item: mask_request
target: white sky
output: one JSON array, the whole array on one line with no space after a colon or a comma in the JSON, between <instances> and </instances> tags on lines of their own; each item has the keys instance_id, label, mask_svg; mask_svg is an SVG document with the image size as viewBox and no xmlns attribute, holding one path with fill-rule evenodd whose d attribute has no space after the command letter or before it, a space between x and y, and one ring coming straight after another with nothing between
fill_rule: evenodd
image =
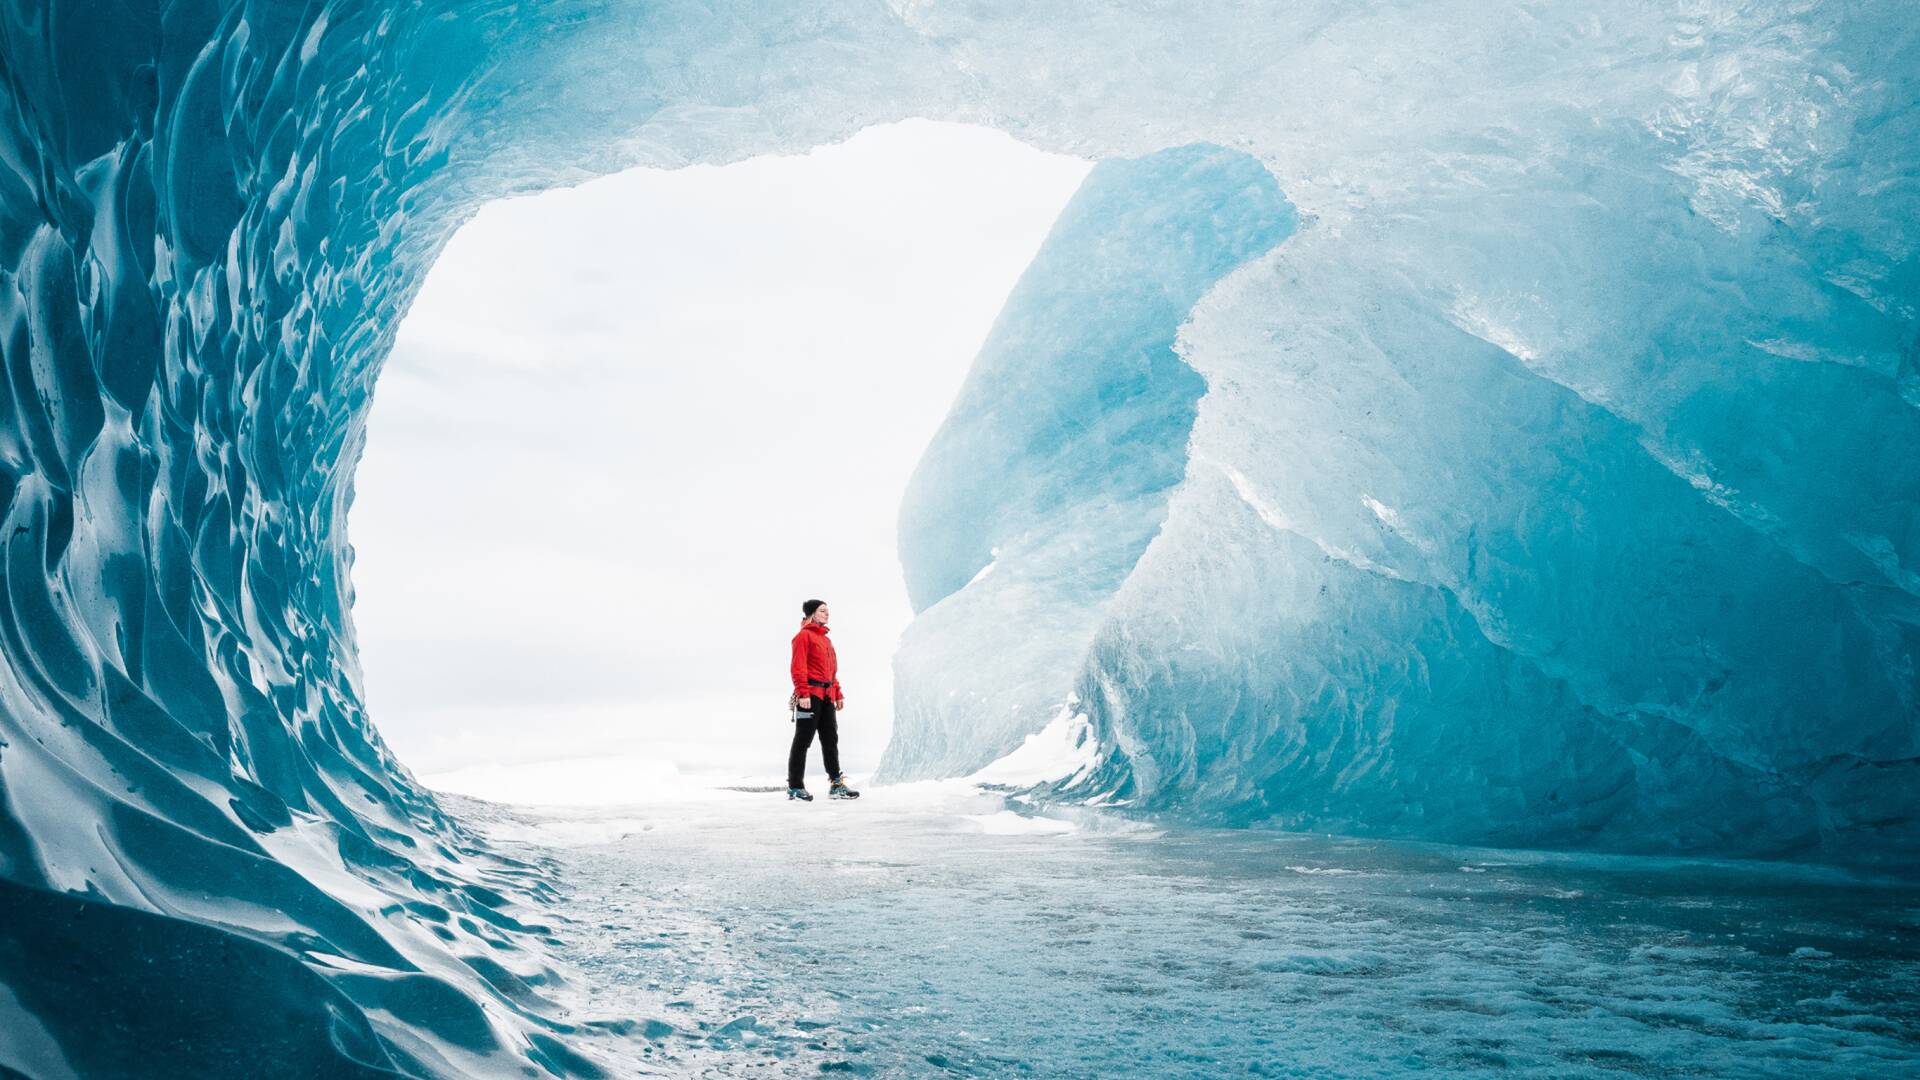
<instances>
[{"instance_id":1,"label":"white sky","mask_svg":"<svg viewBox=\"0 0 1920 1080\"><path fill-rule=\"evenodd\" d=\"M891 652L910 618L895 547L895 518L905 484L1011 288L1092 163L1040 152L988 129L909 120L803 155L673 171L638 170L487 207L456 235L430 273L379 382L350 521L358 628L372 718L401 758L432 785L498 798L558 802L590 782L579 759L593 758L603 785L647 784L667 770L775 778L784 770L788 642L810 595L829 601L849 707L841 720L843 764L857 776L877 763L891 726Z\"/></svg>"}]
</instances>

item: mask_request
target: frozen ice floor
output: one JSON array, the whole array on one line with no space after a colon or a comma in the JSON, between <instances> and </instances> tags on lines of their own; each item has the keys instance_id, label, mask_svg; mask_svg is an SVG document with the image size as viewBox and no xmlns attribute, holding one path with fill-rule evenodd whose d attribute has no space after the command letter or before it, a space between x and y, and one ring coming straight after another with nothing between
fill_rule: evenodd
<instances>
[{"instance_id":1,"label":"frozen ice floor","mask_svg":"<svg viewBox=\"0 0 1920 1080\"><path fill-rule=\"evenodd\" d=\"M623 1072L726 1077L830 1075L1048 1077L1396 1076L1425 1071L1449 1075L1839 1077L1920 1075L1920 896L1911 885L1803 867L1506 852L1243 831L1148 828L1083 811L1068 819L1023 816L996 796L953 782L872 789L858 803L789 804L780 793L704 790L669 803L601 810L498 810L471 804L503 843L547 846L569 899L559 923L563 955L583 971L569 992L580 1020L612 1021L618 1034L586 1042Z\"/></svg>"}]
</instances>

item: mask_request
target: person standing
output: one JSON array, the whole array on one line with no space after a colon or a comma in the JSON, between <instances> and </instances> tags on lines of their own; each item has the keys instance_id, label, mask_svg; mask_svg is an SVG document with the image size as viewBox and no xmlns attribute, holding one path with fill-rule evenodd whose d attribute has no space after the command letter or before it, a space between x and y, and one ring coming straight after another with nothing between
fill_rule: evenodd
<instances>
[{"instance_id":1,"label":"person standing","mask_svg":"<svg viewBox=\"0 0 1920 1080\"><path fill-rule=\"evenodd\" d=\"M810 801L814 798L803 786L807 753L816 731L819 735L823 762L830 779L830 798L853 799L860 795L849 787L838 763L837 712L844 707L844 697L837 679L837 657L828 636L829 609L823 601L811 598L802 604L803 623L793 639L791 668L795 729L788 762L788 799Z\"/></svg>"}]
</instances>

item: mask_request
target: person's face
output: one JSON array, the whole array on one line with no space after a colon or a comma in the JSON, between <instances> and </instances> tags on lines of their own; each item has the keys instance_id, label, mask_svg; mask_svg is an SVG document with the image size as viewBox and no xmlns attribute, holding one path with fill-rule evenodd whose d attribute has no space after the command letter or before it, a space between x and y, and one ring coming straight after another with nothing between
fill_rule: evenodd
<instances>
[{"instance_id":1,"label":"person's face","mask_svg":"<svg viewBox=\"0 0 1920 1080\"><path fill-rule=\"evenodd\" d=\"M824 626L829 622L829 611L827 606L824 604L817 608L811 617L812 621Z\"/></svg>"}]
</instances>

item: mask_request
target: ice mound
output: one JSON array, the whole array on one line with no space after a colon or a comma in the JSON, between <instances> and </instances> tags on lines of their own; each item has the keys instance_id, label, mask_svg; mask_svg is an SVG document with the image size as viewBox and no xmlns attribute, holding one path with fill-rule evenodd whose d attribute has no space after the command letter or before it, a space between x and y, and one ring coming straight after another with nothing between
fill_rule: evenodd
<instances>
[{"instance_id":1,"label":"ice mound","mask_svg":"<svg viewBox=\"0 0 1920 1080\"><path fill-rule=\"evenodd\" d=\"M541 875L481 849L387 753L369 725L354 659L346 509L374 382L405 308L450 233L484 202L633 165L669 166L799 149L907 115L992 123L1046 148L1117 160L1089 180L1102 220L1061 223L1079 266L1038 265L1027 282L1090 320L983 363L1038 399L971 385L903 516L914 598L926 611L902 655L903 735L890 769L963 775L1018 747L1076 693L1099 753L1068 793L1220 817L1441 838L1911 860L1915 849L1916 627L1920 627L1919 41L1894 0L1599 7L1573 3L819 4L117 2L57 0L0 14L0 504L6 540L0 626L0 1032L0 1065L32 1074L121 1072L127 1049L74 1003L139 990L157 969L196 1006L163 1016L173 1046L218 1047L285 1021L254 1058L191 1057L197 1075L383 1070L451 1074L590 1070L558 1045L534 911ZM73 940L66 919L102 926L86 964L48 965L36 942ZM1136 247L1159 213L1196 246ZM502 490L501 519L540 511L541 491ZM1003 331L1041 333L1047 309L1014 305Z\"/></svg>"}]
</instances>

